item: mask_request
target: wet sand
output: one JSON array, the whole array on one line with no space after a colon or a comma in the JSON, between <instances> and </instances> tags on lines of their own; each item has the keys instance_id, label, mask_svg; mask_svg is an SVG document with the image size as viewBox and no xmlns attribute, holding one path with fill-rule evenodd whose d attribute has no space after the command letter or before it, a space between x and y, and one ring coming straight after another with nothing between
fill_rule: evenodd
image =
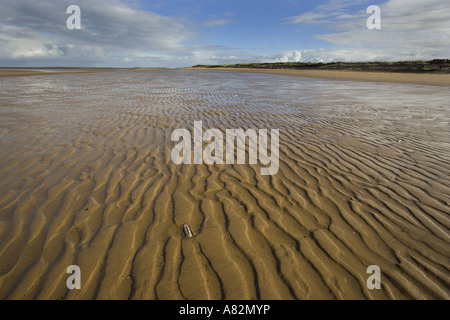
<instances>
[{"instance_id":1,"label":"wet sand","mask_svg":"<svg viewBox=\"0 0 450 320\"><path fill-rule=\"evenodd\" d=\"M50 76L0 78L0 299L450 299L450 128L450 87L412 84L344 81L225 71L161 70L157 71L118 71L113 73L57 74ZM280 129L280 169L275 176L261 176L259 165L174 165L171 160L173 130L180 128L192 129L194 121L202 120L204 129ZM381 290L371 290L366 287L367 267L377 265L381 270ZM69 265L78 265L81 270L81 290L69 290L66 285ZM186 238L182 228L187 223L193 232L193 238Z\"/></svg>"}]
</instances>

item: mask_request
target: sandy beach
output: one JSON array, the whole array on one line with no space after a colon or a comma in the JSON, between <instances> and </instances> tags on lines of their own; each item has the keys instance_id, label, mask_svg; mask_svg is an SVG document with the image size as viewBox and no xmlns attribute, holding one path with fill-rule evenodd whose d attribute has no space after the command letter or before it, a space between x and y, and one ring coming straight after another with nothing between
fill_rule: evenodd
<instances>
[{"instance_id":1,"label":"sandy beach","mask_svg":"<svg viewBox=\"0 0 450 320\"><path fill-rule=\"evenodd\" d=\"M236 299L240 300L353 299L450 299L450 76L314 72L276 71L271 74L222 70L121 70L112 72L0 77L0 299ZM280 129L279 170L274 176L260 175L261 164L174 164L170 156L175 144L170 137L174 129L192 129L195 121L202 121L204 129ZM66 284L70 264L81 268L81 289L69 290ZM367 268L372 265L380 266L382 289L369 289ZM182 230L185 223L192 229L193 237L187 238Z\"/></svg>"}]
</instances>

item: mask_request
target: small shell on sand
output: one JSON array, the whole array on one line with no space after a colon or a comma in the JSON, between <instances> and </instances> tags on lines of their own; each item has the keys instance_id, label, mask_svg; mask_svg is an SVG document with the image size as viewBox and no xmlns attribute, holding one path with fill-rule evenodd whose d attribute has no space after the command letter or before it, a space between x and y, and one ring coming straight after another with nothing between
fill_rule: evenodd
<instances>
[{"instance_id":1,"label":"small shell on sand","mask_svg":"<svg viewBox=\"0 0 450 320\"><path fill-rule=\"evenodd\" d=\"M193 234L190 228L187 224L184 224L183 227L184 233L187 238L189 238L193 236Z\"/></svg>"}]
</instances>

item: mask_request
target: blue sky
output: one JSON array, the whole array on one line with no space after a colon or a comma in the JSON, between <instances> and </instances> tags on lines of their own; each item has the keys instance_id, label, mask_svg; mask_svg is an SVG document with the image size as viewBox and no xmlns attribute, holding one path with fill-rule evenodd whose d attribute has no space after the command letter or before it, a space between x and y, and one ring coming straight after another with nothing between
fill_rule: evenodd
<instances>
[{"instance_id":1,"label":"blue sky","mask_svg":"<svg viewBox=\"0 0 450 320\"><path fill-rule=\"evenodd\" d=\"M293 44L301 45L308 42L311 46L324 45L324 42L314 38L314 33L318 31L308 27L303 29L286 23L285 18L308 11L315 7L314 1L284 1L262 0L258 1L246 0L230 0L226 1L214 0L199 1L195 2L180 0L179 1L163 2L146 1L146 8L164 15L177 17L183 17L201 27L201 42L209 44L218 44L233 49L251 50L257 52L264 51L268 52L279 49L284 50L291 49Z\"/></svg>"},{"instance_id":2,"label":"blue sky","mask_svg":"<svg viewBox=\"0 0 450 320\"><path fill-rule=\"evenodd\" d=\"M217 64L245 62L257 62L300 61L304 62L426 60L437 58L447 58L450 51L450 7L447 0L320 0L314 1L292 0L126 0L0 0L0 66L37 66L183 67L198 64ZM368 16L366 10L369 5L378 5L381 9L382 28L378 30L368 30L366 23ZM66 21L70 15L65 12L68 5L78 5L81 10L81 30L67 30Z\"/></svg>"}]
</instances>

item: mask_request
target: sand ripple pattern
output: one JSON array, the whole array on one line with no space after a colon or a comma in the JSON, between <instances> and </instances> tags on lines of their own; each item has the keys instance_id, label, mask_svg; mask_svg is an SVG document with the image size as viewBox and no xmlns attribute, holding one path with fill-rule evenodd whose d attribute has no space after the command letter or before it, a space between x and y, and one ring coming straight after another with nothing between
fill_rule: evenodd
<instances>
[{"instance_id":1,"label":"sand ripple pattern","mask_svg":"<svg viewBox=\"0 0 450 320\"><path fill-rule=\"evenodd\" d=\"M0 299L450 299L450 294L450 88L415 85L334 81L273 75L183 70L167 71L129 71L101 74L61 75L0 79ZM276 176L260 176L260 165L174 165L171 161L171 132L177 128L192 128L195 120L203 120L203 128L280 129L280 170ZM82 290L68 290L66 268L73 264L81 266ZM366 268L377 264L382 271L381 290L368 290ZM185 239L182 225L188 223L195 235Z\"/></svg>"}]
</instances>

